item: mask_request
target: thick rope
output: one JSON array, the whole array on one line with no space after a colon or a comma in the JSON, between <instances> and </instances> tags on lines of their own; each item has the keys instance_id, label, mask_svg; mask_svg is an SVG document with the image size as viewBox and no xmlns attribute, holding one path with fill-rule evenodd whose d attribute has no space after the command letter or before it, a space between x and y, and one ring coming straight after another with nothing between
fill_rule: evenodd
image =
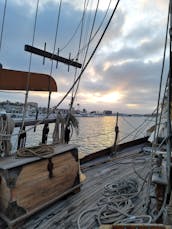
<instances>
[{"instance_id":1,"label":"thick rope","mask_svg":"<svg viewBox=\"0 0 172 229\"><path fill-rule=\"evenodd\" d=\"M30 148L21 148L16 151L16 156L19 157L33 157L35 156L41 158L47 158L47 155L51 154L55 151L54 150L53 146L49 145L41 145L41 146Z\"/></svg>"},{"instance_id":2,"label":"thick rope","mask_svg":"<svg viewBox=\"0 0 172 229\"><path fill-rule=\"evenodd\" d=\"M11 147L12 149L11 139L12 133L14 129L15 124L14 123L13 119L12 119L8 116L5 114L0 116L0 143L1 149L0 149L1 151L2 157L4 153L4 156L8 156L10 155Z\"/></svg>"},{"instance_id":3,"label":"thick rope","mask_svg":"<svg viewBox=\"0 0 172 229\"><path fill-rule=\"evenodd\" d=\"M82 212L79 216L77 222L78 229L80 229L81 228L80 223L82 217L89 212L94 211L99 225L104 224L111 224L113 223L114 225L122 223L143 223L141 224L151 223L152 219L152 217L147 215L143 215L135 216L137 215L132 215L131 211L133 210L135 206L134 204L134 200L140 193L145 183L145 180L141 187L139 191L139 188L138 183L136 179L129 178L129 179L118 180L118 181L105 185L104 190L104 197L98 200L96 208L90 209Z\"/></svg>"}]
</instances>

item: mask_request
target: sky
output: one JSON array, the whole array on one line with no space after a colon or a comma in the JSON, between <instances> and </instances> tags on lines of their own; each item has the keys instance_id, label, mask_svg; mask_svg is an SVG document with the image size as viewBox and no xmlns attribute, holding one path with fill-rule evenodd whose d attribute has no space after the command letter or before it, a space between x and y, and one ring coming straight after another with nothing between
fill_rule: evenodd
<instances>
[{"instance_id":1,"label":"sky","mask_svg":"<svg viewBox=\"0 0 172 229\"><path fill-rule=\"evenodd\" d=\"M121 0L111 23L100 45L81 78L74 104L74 109L85 109L88 111L95 111L112 110L112 112L150 114L156 108L162 64L169 1L165 0ZM2 43L0 51L0 62L4 68L27 71L29 70L29 62L30 54L24 51L24 44L33 44L37 47L43 49L46 41L46 50L52 52L55 45L55 53L59 49L60 55L68 59L71 52L71 58L75 59L80 46L80 50L77 62L83 63L84 59L84 55L86 55L86 63L98 41L115 6L117 1L111 0L104 1L100 0L97 9L96 17L94 17L98 0L86 0L86 9L82 29L81 28L84 4L84 0L63 0L59 16L59 0L40 0L39 2L35 33L33 42L35 12L37 0L7 0L5 19L3 30ZM70 88L74 81L75 76L77 76L81 70L70 67L68 72L68 66L58 62L58 68L54 62L52 72L51 71L51 60L46 59L43 66L43 58L38 56L32 55L31 64L31 72L39 72L52 75L57 84L58 92L52 93L51 100L51 106L55 106L63 97ZM29 92L29 96L28 101L32 101L36 102L41 106L47 106L48 98L48 93L42 92ZM1 91L0 101L7 100L24 102L25 92L7 92ZM0 0L0 32L2 32L3 13L5 0ZM60 108L68 108L71 100L71 92L60 106ZM168 54L165 66L165 72L163 80L163 86L165 85L168 68ZM86 48L89 41L90 37L94 37L88 49ZM57 37L55 37L58 17L59 19ZM107 10L109 2L111 3L108 12ZM94 26L92 27L94 19L95 21Z\"/></svg>"}]
</instances>

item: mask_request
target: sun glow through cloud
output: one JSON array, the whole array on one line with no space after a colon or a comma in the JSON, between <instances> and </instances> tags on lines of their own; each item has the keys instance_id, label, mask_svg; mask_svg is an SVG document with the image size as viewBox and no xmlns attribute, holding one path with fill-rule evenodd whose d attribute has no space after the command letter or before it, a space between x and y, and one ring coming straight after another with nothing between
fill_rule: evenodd
<instances>
[{"instance_id":1,"label":"sun glow through cloud","mask_svg":"<svg viewBox=\"0 0 172 229\"><path fill-rule=\"evenodd\" d=\"M120 93L118 92L114 92L107 94L101 97L101 101L109 103L117 103L120 99L122 97Z\"/></svg>"},{"instance_id":2,"label":"sun glow through cloud","mask_svg":"<svg viewBox=\"0 0 172 229\"><path fill-rule=\"evenodd\" d=\"M127 104L127 107L130 108L136 108L140 105L136 104Z\"/></svg>"}]
</instances>

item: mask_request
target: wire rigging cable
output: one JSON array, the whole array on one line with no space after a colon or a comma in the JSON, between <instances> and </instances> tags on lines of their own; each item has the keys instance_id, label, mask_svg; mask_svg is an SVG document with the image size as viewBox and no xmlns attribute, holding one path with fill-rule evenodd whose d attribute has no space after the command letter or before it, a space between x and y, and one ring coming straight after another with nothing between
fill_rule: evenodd
<instances>
[{"instance_id":1,"label":"wire rigging cable","mask_svg":"<svg viewBox=\"0 0 172 229\"><path fill-rule=\"evenodd\" d=\"M87 3L86 5L86 0L84 2L84 8L81 19L78 25L74 31L74 32L71 37L61 49L59 49L59 51L63 51L71 42L76 35L78 30L81 24L81 32L79 44L79 50L80 48L82 35L83 25L84 18L85 16L85 12L88 6L89 0L87 2ZM77 58L76 56L75 60Z\"/></svg>"},{"instance_id":2,"label":"wire rigging cable","mask_svg":"<svg viewBox=\"0 0 172 229\"><path fill-rule=\"evenodd\" d=\"M48 118L51 113L55 111L66 98L75 86L82 76L85 70L89 64L96 52L105 34L116 11L119 3L121 1L119 0L116 3L115 7L114 8L106 25L104 30L95 47L88 60L85 65L81 71L79 75L73 83L69 90L66 93L63 97L57 104L58 105L54 106L52 110L48 112L47 117L42 120L37 122L35 125L35 126L39 125L42 121L46 120L46 118ZM29 131L33 129L35 127L30 127L32 128L28 128L27 131ZM35 22L36 20L37 16L36 18L35 16Z\"/></svg>"},{"instance_id":3,"label":"wire rigging cable","mask_svg":"<svg viewBox=\"0 0 172 229\"><path fill-rule=\"evenodd\" d=\"M101 22L100 23L99 27L97 29L91 38L89 43L91 43L93 41L97 34L100 30L104 22L110 8L110 7L112 0L110 0L107 8L104 16ZM86 45L82 47L79 51L79 53L81 53L86 49L89 44L87 43Z\"/></svg>"},{"instance_id":4,"label":"wire rigging cable","mask_svg":"<svg viewBox=\"0 0 172 229\"><path fill-rule=\"evenodd\" d=\"M79 57L79 52L82 40L83 34L83 28L85 16L85 13L88 6L89 1L88 0L86 4L86 0L84 2L83 14L82 15L81 28L79 42L77 56L76 58L78 61ZM74 94L74 89L73 87L72 94L70 107L70 111L72 107L74 102L75 97ZM77 67L75 70L74 78L74 82L76 79L77 71ZM76 96L76 93L75 94Z\"/></svg>"},{"instance_id":5,"label":"wire rigging cable","mask_svg":"<svg viewBox=\"0 0 172 229\"><path fill-rule=\"evenodd\" d=\"M84 67L86 60L89 48L90 42L92 35L95 24L96 19L97 15L97 13L99 5L99 0L97 0L97 3L95 12L92 25L89 37L89 39L87 47L84 58L83 65Z\"/></svg>"},{"instance_id":6,"label":"wire rigging cable","mask_svg":"<svg viewBox=\"0 0 172 229\"><path fill-rule=\"evenodd\" d=\"M87 47L84 58L83 63L83 67L84 67L86 60L90 44L90 42L92 35L95 24L97 13L99 5L99 0L97 0L97 3L95 12L92 25L89 37L89 39ZM81 80L79 80L77 85L74 97L76 97L77 92L79 87L80 81Z\"/></svg>"},{"instance_id":7,"label":"wire rigging cable","mask_svg":"<svg viewBox=\"0 0 172 229\"><path fill-rule=\"evenodd\" d=\"M3 15L2 20L1 32L0 39L0 51L1 51L3 36L4 27L6 12L7 4L7 0L5 0L4 7Z\"/></svg>"},{"instance_id":8,"label":"wire rigging cable","mask_svg":"<svg viewBox=\"0 0 172 229\"><path fill-rule=\"evenodd\" d=\"M60 0L58 11L57 21L55 34L54 43L52 55L54 55L56 47L57 37L59 25L60 17L61 10L62 0ZM49 112L50 104L51 97L50 84L50 78L52 74L53 68L53 58L51 61L50 73L49 80L49 86L48 84L49 91L48 106L47 112Z\"/></svg>"},{"instance_id":9,"label":"wire rigging cable","mask_svg":"<svg viewBox=\"0 0 172 229\"><path fill-rule=\"evenodd\" d=\"M170 13L170 3L169 5L168 14L166 28L166 33L165 40L164 49L163 56L162 65L160 79L159 89L158 100L157 108L156 117L156 127L158 123L158 117L160 102L160 98L162 87L162 80L164 72L165 61L166 53L167 46L168 30L169 25ZM159 129L158 127L158 131L155 131L154 138L155 141L156 135L157 133L158 135Z\"/></svg>"},{"instance_id":10,"label":"wire rigging cable","mask_svg":"<svg viewBox=\"0 0 172 229\"><path fill-rule=\"evenodd\" d=\"M27 77L26 90L25 98L24 107L23 115L22 120L21 130L23 129L24 125L24 124L26 113L27 104L29 91L30 75L31 70L32 58L32 53L30 53L29 66ZM32 46L34 45L35 37L36 30L37 20L38 12L39 4L39 0L37 0L36 8L35 17L33 30L32 45Z\"/></svg>"},{"instance_id":11,"label":"wire rigging cable","mask_svg":"<svg viewBox=\"0 0 172 229\"><path fill-rule=\"evenodd\" d=\"M81 71L79 75L75 81L74 82L70 89L69 89L65 95L61 100L54 108L53 110L57 109L59 106L64 100L72 90L73 88L80 79L82 76L85 70L92 59L101 42L108 28L117 9L118 5L120 1L121 0L118 0L114 8L110 17L102 34L99 40L90 56L87 62Z\"/></svg>"}]
</instances>

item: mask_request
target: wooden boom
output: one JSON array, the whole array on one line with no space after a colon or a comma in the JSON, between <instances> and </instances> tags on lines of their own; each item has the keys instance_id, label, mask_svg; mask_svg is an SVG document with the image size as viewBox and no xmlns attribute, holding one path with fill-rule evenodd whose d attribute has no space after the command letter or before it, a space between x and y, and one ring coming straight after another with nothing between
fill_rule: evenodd
<instances>
[{"instance_id":1,"label":"wooden boom","mask_svg":"<svg viewBox=\"0 0 172 229\"><path fill-rule=\"evenodd\" d=\"M50 75L37 73L30 72L30 73L22 71L10 70L8 69L0 68L0 90L25 90L27 89L31 91L46 91L57 92L57 87L56 82ZM28 75L29 73L29 83L27 87L27 85Z\"/></svg>"},{"instance_id":2,"label":"wooden boom","mask_svg":"<svg viewBox=\"0 0 172 229\"><path fill-rule=\"evenodd\" d=\"M44 50L39 49L35 47L29 45L25 45L25 51L27 51L34 54L44 57L54 60L61 62L65 64L70 65L74 67L81 68L82 66L81 64L70 59L67 59L58 55L48 52Z\"/></svg>"}]
</instances>

